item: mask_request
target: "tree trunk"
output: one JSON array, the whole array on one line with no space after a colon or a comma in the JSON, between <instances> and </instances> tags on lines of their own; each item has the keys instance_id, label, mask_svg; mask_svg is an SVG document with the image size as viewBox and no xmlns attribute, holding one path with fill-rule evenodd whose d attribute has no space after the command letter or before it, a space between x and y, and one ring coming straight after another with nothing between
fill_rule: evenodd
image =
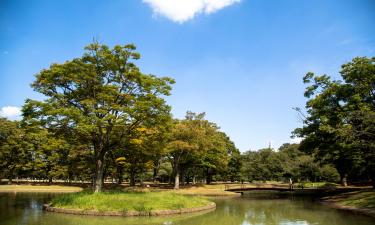
<instances>
[{"instance_id":1,"label":"tree trunk","mask_svg":"<svg viewBox=\"0 0 375 225\"><path fill-rule=\"evenodd\" d=\"M96 167L95 178L94 189L96 193L101 192L103 188L104 178L104 157L99 157L96 162Z\"/></svg>"},{"instance_id":2,"label":"tree trunk","mask_svg":"<svg viewBox=\"0 0 375 225\"><path fill-rule=\"evenodd\" d=\"M160 167L160 160L156 160L156 165L154 165L153 172L153 183L156 183Z\"/></svg>"},{"instance_id":3,"label":"tree trunk","mask_svg":"<svg viewBox=\"0 0 375 225\"><path fill-rule=\"evenodd\" d=\"M8 184L12 184L13 180L13 176L14 170L12 169L11 168L8 179Z\"/></svg>"},{"instance_id":4,"label":"tree trunk","mask_svg":"<svg viewBox=\"0 0 375 225\"><path fill-rule=\"evenodd\" d=\"M179 179L180 175L180 171L178 170L180 170L178 161L175 157L173 165L173 171L174 169L173 173L175 177L173 178L175 178L174 181L174 189L177 189L175 190L179 189L180 180Z\"/></svg>"},{"instance_id":5,"label":"tree trunk","mask_svg":"<svg viewBox=\"0 0 375 225\"><path fill-rule=\"evenodd\" d=\"M179 177L180 175L178 170L176 170L175 179L174 189L177 189L175 190L179 189Z\"/></svg>"},{"instance_id":6,"label":"tree trunk","mask_svg":"<svg viewBox=\"0 0 375 225\"><path fill-rule=\"evenodd\" d=\"M9 176L8 180L8 184L12 184L12 179L13 181L12 176Z\"/></svg>"},{"instance_id":7,"label":"tree trunk","mask_svg":"<svg viewBox=\"0 0 375 225\"><path fill-rule=\"evenodd\" d=\"M140 176L140 184L142 188L144 186L143 179L144 174L142 173L144 173L143 169L141 169Z\"/></svg>"},{"instance_id":8,"label":"tree trunk","mask_svg":"<svg viewBox=\"0 0 375 225\"><path fill-rule=\"evenodd\" d=\"M133 186L131 187L135 186L136 183L135 178L135 170L132 168L131 167L130 174L130 186Z\"/></svg>"},{"instance_id":9,"label":"tree trunk","mask_svg":"<svg viewBox=\"0 0 375 225\"><path fill-rule=\"evenodd\" d=\"M197 176L193 175L192 182L193 185L197 184L196 183L196 177Z\"/></svg>"},{"instance_id":10,"label":"tree trunk","mask_svg":"<svg viewBox=\"0 0 375 225\"><path fill-rule=\"evenodd\" d=\"M123 175L122 177L123 173L123 168L119 166L117 166L117 172L116 170L117 178L117 184L121 184L123 181Z\"/></svg>"},{"instance_id":11,"label":"tree trunk","mask_svg":"<svg viewBox=\"0 0 375 225\"><path fill-rule=\"evenodd\" d=\"M50 177L48 182L50 183L48 184L52 184L53 180L52 177Z\"/></svg>"},{"instance_id":12,"label":"tree trunk","mask_svg":"<svg viewBox=\"0 0 375 225\"><path fill-rule=\"evenodd\" d=\"M153 183L156 183L157 180L158 170L159 169L155 168L153 170Z\"/></svg>"},{"instance_id":13,"label":"tree trunk","mask_svg":"<svg viewBox=\"0 0 375 225\"><path fill-rule=\"evenodd\" d=\"M212 175L210 170L208 167L206 177L206 184L211 184L212 179Z\"/></svg>"}]
</instances>

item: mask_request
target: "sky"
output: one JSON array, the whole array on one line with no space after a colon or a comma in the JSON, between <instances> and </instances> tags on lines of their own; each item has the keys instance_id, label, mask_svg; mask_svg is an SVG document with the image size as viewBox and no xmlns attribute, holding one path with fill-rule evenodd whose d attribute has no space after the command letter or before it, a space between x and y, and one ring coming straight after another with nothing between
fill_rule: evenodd
<instances>
[{"instance_id":1,"label":"sky","mask_svg":"<svg viewBox=\"0 0 375 225\"><path fill-rule=\"evenodd\" d=\"M27 98L40 100L44 97L33 91L30 85L38 72L53 63L61 63L82 55L84 47L95 39L106 45L134 43L142 57L137 63L142 72L163 76L170 76L176 80L171 96L166 98L175 117L183 118L187 110L195 112L206 112L206 118L218 124L242 152L267 147L271 144L275 149L284 143L299 141L290 138L292 130L303 125L293 107L304 107L306 100L303 96L304 88L302 77L309 71L338 78L340 66L357 56L375 56L375 0L314 0L310 1L288 0L134 0L127 1L119 0L69 0L61 1L39 0L28 1L0 0L0 115L13 119L19 119L20 109Z\"/></svg>"}]
</instances>

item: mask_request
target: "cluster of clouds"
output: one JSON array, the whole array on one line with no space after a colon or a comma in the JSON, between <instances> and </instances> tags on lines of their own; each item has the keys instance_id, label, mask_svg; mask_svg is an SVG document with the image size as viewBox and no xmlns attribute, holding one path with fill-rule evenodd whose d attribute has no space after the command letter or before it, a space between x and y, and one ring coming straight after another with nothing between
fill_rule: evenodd
<instances>
[{"instance_id":1,"label":"cluster of clouds","mask_svg":"<svg viewBox=\"0 0 375 225\"><path fill-rule=\"evenodd\" d=\"M19 120L21 117L21 108L16 106L5 106L0 109L0 117L4 117L10 120Z\"/></svg>"},{"instance_id":2,"label":"cluster of clouds","mask_svg":"<svg viewBox=\"0 0 375 225\"><path fill-rule=\"evenodd\" d=\"M242 0L143 0L143 2L149 5L153 9L154 16L159 15L165 16L173 21L178 23L182 23L194 18L198 14L210 14L215 12L221 9L236 3L240 2Z\"/></svg>"}]
</instances>

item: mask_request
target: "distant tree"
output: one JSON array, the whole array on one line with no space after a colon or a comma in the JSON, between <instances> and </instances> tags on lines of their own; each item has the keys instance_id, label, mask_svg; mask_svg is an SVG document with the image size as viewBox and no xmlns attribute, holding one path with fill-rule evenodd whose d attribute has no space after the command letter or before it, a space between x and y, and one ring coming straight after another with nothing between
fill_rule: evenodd
<instances>
[{"instance_id":1,"label":"distant tree","mask_svg":"<svg viewBox=\"0 0 375 225\"><path fill-rule=\"evenodd\" d=\"M279 160L275 157L275 153L272 149L266 148L265 149L261 149L257 151L251 151L245 152L242 158L243 169L242 170L243 176L249 181L258 181L277 180L280 173L279 167L281 167L280 162L275 162Z\"/></svg>"},{"instance_id":2,"label":"distant tree","mask_svg":"<svg viewBox=\"0 0 375 225\"><path fill-rule=\"evenodd\" d=\"M191 112L187 112L185 119L181 120L176 120L170 133L168 147L169 151L168 155L173 169L175 184L175 189L178 189L180 184L180 176L182 183L189 182L192 176L194 184L198 174L202 176L203 175L207 184L210 184L215 174L220 174L227 170L228 163L231 153L236 150L234 144L230 140L225 133L221 132L219 128L216 124L209 121L204 118L205 114L203 113L198 114Z\"/></svg>"},{"instance_id":3,"label":"distant tree","mask_svg":"<svg viewBox=\"0 0 375 225\"><path fill-rule=\"evenodd\" d=\"M23 112L25 121L37 120L52 133L57 133L68 136L74 136L80 143L88 143L87 151L92 151L95 165L94 186L96 192L101 192L104 180L106 164L109 159L109 153L121 146L122 143L134 129L157 118L161 115L169 114L170 108L160 96L169 95L173 81L170 77L159 78L155 76L143 74L133 62L141 57L135 50L135 46L131 44L122 46L117 45L111 49L107 46L94 43L85 48L86 52L83 56L61 64L52 64L49 69L42 70L36 77L36 81L32 85L34 90L46 96L44 101L27 100Z\"/></svg>"},{"instance_id":4,"label":"distant tree","mask_svg":"<svg viewBox=\"0 0 375 225\"><path fill-rule=\"evenodd\" d=\"M219 129L217 125L213 123L205 123L203 127L204 127L205 131L205 137L203 138L204 142L200 147L201 149L201 153L198 158L198 165L204 168L206 176L206 184L211 184L214 175L218 173L223 173L221 172L227 171L228 167L229 155L233 149L231 148L234 146L230 146L229 139L223 132L219 132Z\"/></svg>"},{"instance_id":5,"label":"distant tree","mask_svg":"<svg viewBox=\"0 0 375 225\"><path fill-rule=\"evenodd\" d=\"M179 189L180 181L180 175L182 170L181 165L189 159L192 154L196 154L199 150L199 146L202 138L204 138L204 131L200 126L202 121L204 117L204 114L196 114L188 112L184 120L177 120L171 131L170 141L168 147L170 150L169 156L173 168L174 178L174 189Z\"/></svg>"},{"instance_id":6,"label":"distant tree","mask_svg":"<svg viewBox=\"0 0 375 225\"><path fill-rule=\"evenodd\" d=\"M319 168L320 179L324 181L333 182L337 182L340 178L340 177L337 171L332 165L326 164Z\"/></svg>"},{"instance_id":7,"label":"distant tree","mask_svg":"<svg viewBox=\"0 0 375 225\"><path fill-rule=\"evenodd\" d=\"M65 179L69 178L68 172L69 162L68 163L69 147L70 147L67 142L63 139L55 137L46 130L42 128L34 127L29 126L24 128L25 133L26 133L24 141L26 141L28 145L28 151L33 153L33 159L28 162L28 163L32 168L34 176L45 179L48 179L51 184L53 178Z\"/></svg>"},{"instance_id":8,"label":"distant tree","mask_svg":"<svg viewBox=\"0 0 375 225\"><path fill-rule=\"evenodd\" d=\"M5 118L0 118L0 176L8 178L9 183L12 183L13 178L19 175L22 171L30 169L28 163L31 159L31 156L27 150L27 145L24 140L25 134L23 130L21 129L18 121L10 121Z\"/></svg>"},{"instance_id":9,"label":"distant tree","mask_svg":"<svg viewBox=\"0 0 375 225\"><path fill-rule=\"evenodd\" d=\"M233 142L227 136L227 142L226 140L229 157L228 166L226 174L226 175L232 183L233 182L236 180L241 180L241 168L242 166L241 155L240 151L236 148Z\"/></svg>"}]
</instances>

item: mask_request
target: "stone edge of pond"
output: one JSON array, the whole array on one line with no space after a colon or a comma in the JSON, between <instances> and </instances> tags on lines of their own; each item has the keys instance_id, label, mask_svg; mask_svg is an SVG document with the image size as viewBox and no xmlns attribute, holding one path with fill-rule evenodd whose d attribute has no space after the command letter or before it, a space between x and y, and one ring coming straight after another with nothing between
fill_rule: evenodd
<instances>
[{"instance_id":1,"label":"stone edge of pond","mask_svg":"<svg viewBox=\"0 0 375 225\"><path fill-rule=\"evenodd\" d=\"M321 203L328 206L332 208L349 211L355 213L361 214L373 217L375 218L375 210L373 209L358 208L358 207L343 205L339 204L331 200L321 200Z\"/></svg>"},{"instance_id":2,"label":"stone edge of pond","mask_svg":"<svg viewBox=\"0 0 375 225\"><path fill-rule=\"evenodd\" d=\"M196 212L212 210L216 208L216 204L214 202L211 202L207 205L198 207L190 208L184 208L173 210L162 210L140 211L104 211L90 210L72 209L68 209L53 207L49 204L45 204L43 205L43 209L50 212L55 212L60 213L80 215L103 216L121 216L125 217L138 216L161 216L179 214L192 213Z\"/></svg>"}]
</instances>

